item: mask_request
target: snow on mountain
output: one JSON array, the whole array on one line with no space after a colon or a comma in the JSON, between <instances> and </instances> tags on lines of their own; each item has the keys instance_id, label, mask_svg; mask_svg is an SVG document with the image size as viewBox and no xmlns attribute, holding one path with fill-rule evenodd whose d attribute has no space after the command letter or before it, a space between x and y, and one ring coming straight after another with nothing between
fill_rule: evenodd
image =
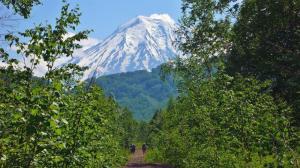
<instances>
[{"instance_id":1,"label":"snow on mountain","mask_svg":"<svg viewBox=\"0 0 300 168\"><path fill-rule=\"evenodd\" d=\"M79 54L77 54L67 63L74 63L81 66L86 66L90 68L84 73L83 80L90 78L94 76L98 77L104 75L141 70L150 70L172 59L176 56L176 50L174 46L176 25L173 19L168 14L154 14L150 16L139 16L122 25L112 34L107 38L101 42Z\"/></svg>"}]
</instances>

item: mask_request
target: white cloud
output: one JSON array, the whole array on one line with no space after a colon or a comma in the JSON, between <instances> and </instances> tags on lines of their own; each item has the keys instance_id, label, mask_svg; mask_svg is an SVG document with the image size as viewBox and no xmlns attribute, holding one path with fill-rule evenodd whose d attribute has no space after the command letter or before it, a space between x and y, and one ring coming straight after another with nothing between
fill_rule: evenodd
<instances>
[{"instance_id":1,"label":"white cloud","mask_svg":"<svg viewBox=\"0 0 300 168\"><path fill-rule=\"evenodd\" d=\"M83 47L82 49L84 49L84 50L89 48L101 42L99 41L101 40L99 40L95 38L91 38L90 36L90 38L83 40L79 42Z\"/></svg>"},{"instance_id":2,"label":"white cloud","mask_svg":"<svg viewBox=\"0 0 300 168\"><path fill-rule=\"evenodd\" d=\"M91 37L88 37L88 39L85 39L78 42L78 45L79 43L82 47L81 50L85 50L101 42L101 40ZM65 36L67 37L71 37L75 35L75 33L70 32Z\"/></svg>"},{"instance_id":3,"label":"white cloud","mask_svg":"<svg viewBox=\"0 0 300 168\"><path fill-rule=\"evenodd\" d=\"M6 67L6 63L3 63L1 60L0 62L0 67Z\"/></svg>"},{"instance_id":4,"label":"white cloud","mask_svg":"<svg viewBox=\"0 0 300 168\"><path fill-rule=\"evenodd\" d=\"M9 48L9 50L13 51L17 51L18 47L17 49L17 46L13 45L12 46L7 48Z\"/></svg>"},{"instance_id":5,"label":"white cloud","mask_svg":"<svg viewBox=\"0 0 300 168\"><path fill-rule=\"evenodd\" d=\"M85 50L101 42L102 41L96 38L90 37L87 37L89 38L76 42L82 46L82 48L78 50ZM18 48L14 45L10 46L12 47L7 47L12 51L17 51ZM69 31L67 35L65 35L65 38L71 37L75 35L75 33L70 32Z\"/></svg>"},{"instance_id":6,"label":"white cloud","mask_svg":"<svg viewBox=\"0 0 300 168\"><path fill-rule=\"evenodd\" d=\"M78 42L76 42L82 46L83 47L79 49L74 51L73 57L84 57L85 55L84 50L85 50L101 42L100 40L95 38L90 37L87 39L85 39ZM47 66L46 62L42 61L41 60L38 66L37 64L35 71L34 69L34 73L35 75L40 77L44 75L47 71ZM23 58L20 54L19 59L20 62L18 66L19 68L23 68L24 66L31 67L30 58ZM67 63L71 60L71 57L62 57L58 59L55 64L54 67L59 67ZM15 52L18 48L17 47L13 45L8 49ZM66 39L68 37L71 37L75 35L75 33L70 32L66 35ZM5 64L1 62L0 61L0 66L5 66Z\"/></svg>"}]
</instances>

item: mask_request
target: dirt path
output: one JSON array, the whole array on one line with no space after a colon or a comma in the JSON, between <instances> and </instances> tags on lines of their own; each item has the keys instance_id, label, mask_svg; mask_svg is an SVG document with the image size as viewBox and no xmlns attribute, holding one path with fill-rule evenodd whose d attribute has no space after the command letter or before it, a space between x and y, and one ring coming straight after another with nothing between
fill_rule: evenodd
<instances>
[{"instance_id":1,"label":"dirt path","mask_svg":"<svg viewBox=\"0 0 300 168\"><path fill-rule=\"evenodd\" d=\"M129 162L126 166L125 168L170 168L172 167L160 164L152 164L144 163L144 157L142 152L143 151L139 149L139 150L136 151L135 154L132 155Z\"/></svg>"}]
</instances>

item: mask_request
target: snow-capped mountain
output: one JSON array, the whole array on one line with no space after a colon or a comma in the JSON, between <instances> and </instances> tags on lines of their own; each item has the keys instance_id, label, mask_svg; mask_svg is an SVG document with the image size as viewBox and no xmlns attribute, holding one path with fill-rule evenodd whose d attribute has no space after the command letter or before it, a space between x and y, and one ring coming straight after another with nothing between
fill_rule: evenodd
<instances>
[{"instance_id":1,"label":"snow-capped mountain","mask_svg":"<svg viewBox=\"0 0 300 168\"><path fill-rule=\"evenodd\" d=\"M103 41L86 50L81 54L72 58L68 63L74 63L83 66L89 67L89 69L84 73L83 80L90 78L94 76L98 77L104 75L141 70L150 70L170 60L176 56L176 50L174 46L175 36L176 24L168 14L154 14L150 16L139 16L120 26L116 31Z\"/></svg>"}]
</instances>

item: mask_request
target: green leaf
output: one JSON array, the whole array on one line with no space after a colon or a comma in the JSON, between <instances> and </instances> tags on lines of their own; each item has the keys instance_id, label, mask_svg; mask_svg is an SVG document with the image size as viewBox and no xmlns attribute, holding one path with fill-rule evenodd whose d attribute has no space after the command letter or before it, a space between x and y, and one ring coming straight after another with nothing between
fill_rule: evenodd
<instances>
[{"instance_id":1,"label":"green leaf","mask_svg":"<svg viewBox=\"0 0 300 168\"><path fill-rule=\"evenodd\" d=\"M37 109L32 109L31 112L32 115L35 116L38 114L39 110Z\"/></svg>"}]
</instances>

